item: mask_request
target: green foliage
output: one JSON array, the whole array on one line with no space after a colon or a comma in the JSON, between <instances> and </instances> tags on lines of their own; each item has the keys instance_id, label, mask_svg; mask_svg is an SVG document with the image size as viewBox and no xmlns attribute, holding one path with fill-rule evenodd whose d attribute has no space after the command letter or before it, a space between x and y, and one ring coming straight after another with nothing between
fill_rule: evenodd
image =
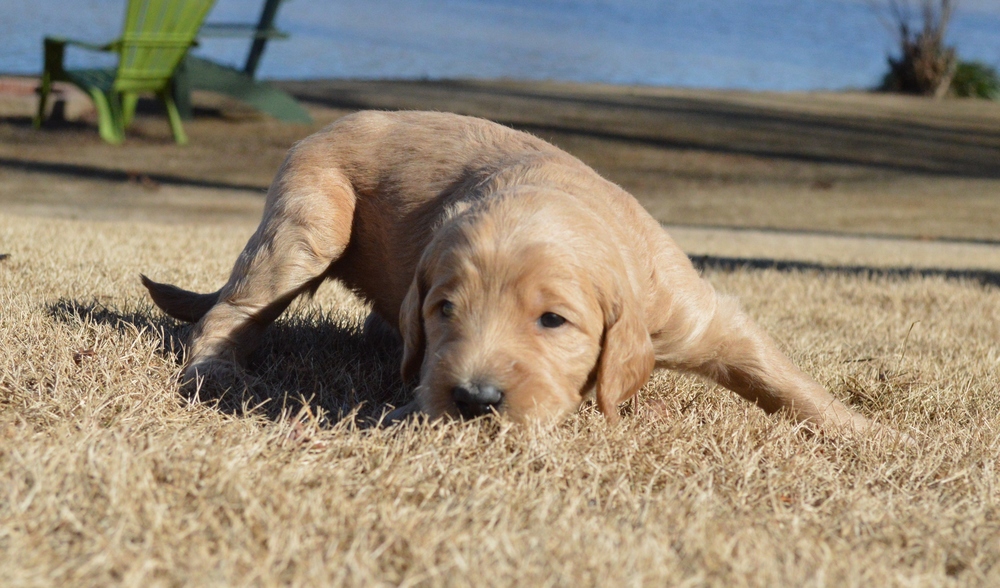
<instances>
[{"instance_id":1,"label":"green foliage","mask_svg":"<svg viewBox=\"0 0 1000 588\"><path fill-rule=\"evenodd\" d=\"M995 68L984 63L973 61L960 61L957 66L951 85L951 92L955 95L961 97L973 97L991 99L1000 99L1000 75Z\"/></svg>"}]
</instances>

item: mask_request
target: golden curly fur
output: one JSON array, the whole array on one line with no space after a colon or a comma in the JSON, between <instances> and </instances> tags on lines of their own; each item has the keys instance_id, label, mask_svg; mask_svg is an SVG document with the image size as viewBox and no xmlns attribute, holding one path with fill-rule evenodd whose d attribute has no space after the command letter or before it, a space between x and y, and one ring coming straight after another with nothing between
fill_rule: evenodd
<instances>
[{"instance_id":1,"label":"golden curly fur","mask_svg":"<svg viewBox=\"0 0 1000 588\"><path fill-rule=\"evenodd\" d=\"M262 221L237 261L228 282L215 294L196 294L143 279L157 305L175 317L196 322L184 375L189 381L244 359L263 331L298 295L315 288L325 279L339 279L371 301L374 313L398 329L404 344L403 377L417 383L415 407L432 416L467 415L471 399L519 421L555 421L592 396L606 417L617 418L619 404L635 394L656 367L684 370L710 378L770 412L786 409L794 418L827 428L867 429L871 423L838 401L792 363L731 299L718 295L661 227L633 197L572 156L535 137L481 119L429 112L362 112L343 118L293 147L270 188Z\"/></svg>"}]
</instances>

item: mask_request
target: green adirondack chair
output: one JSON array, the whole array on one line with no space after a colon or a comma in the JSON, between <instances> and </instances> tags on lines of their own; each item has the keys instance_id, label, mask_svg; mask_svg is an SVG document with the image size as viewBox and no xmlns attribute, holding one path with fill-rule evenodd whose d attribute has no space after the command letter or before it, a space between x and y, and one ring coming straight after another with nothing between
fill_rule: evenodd
<instances>
[{"instance_id":1,"label":"green adirondack chair","mask_svg":"<svg viewBox=\"0 0 1000 588\"><path fill-rule=\"evenodd\" d=\"M54 81L71 82L89 94L97 108L100 137L112 144L123 143L126 129L132 120L140 93L153 92L165 106L175 140L179 145L188 142L172 94L172 77L176 68L194 41L196 35L214 0L128 0L123 37L107 45L97 45L66 39L45 37L44 42L44 68L41 80L39 107L34 122L37 129L44 118L47 99ZM69 44L91 50L119 53L118 68L66 70L63 65L65 49Z\"/></svg>"},{"instance_id":2,"label":"green adirondack chair","mask_svg":"<svg viewBox=\"0 0 1000 588\"><path fill-rule=\"evenodd\" d=\"M285 122L303 123L308 124L312 122L311 116L290 94L254 77L266 45L271 40L288 38L287 34L274 27L277 11L284 0L265 0L257 25L240 23L206 23L199 32L199 38L220 37L250 37L252 42L245 64L241 70L188 54L175 75L175 99L182 119L190 119L192 115L190 90L205 90L227 95Z\"/></svg>"}]
</instances>

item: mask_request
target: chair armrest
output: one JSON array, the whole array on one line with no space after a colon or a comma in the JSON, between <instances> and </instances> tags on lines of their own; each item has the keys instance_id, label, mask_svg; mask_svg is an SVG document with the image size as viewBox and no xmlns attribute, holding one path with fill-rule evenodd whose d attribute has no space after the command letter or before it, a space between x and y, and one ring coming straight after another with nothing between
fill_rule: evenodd
<instances>
[{"instance_id":1,"label":"chair armrest","mask_svg":"<svg viewBox=\"0 0 1000 588\"><path fill-rule=\"evenodd\" d=\"M251 24L231 23L207 23L200 28L199 36L204 37L236 37L260 39L285 39L290 36L286 33L273 28L267 29L258 29L256 25Z\"/></svg>"},{"instance_id":2,"label":"chair armrest","mask_svg":"<svg viewBox=\"0 0 1000 588\"><path fill-rule=\"evenodd\" d=\"M64 47L67 45L75 46L90 50L107 52L117 50L120 45L120 41L116 41L101 45L70 39L55 37L44 37L44 43L47 53L49 48Z\"/></svg>"},{"instance_id":3,"label":"chair armrest","mask_svg":"<svg viewBox=\"0 0 1000 588\"><path fill-rule=\"evenodd\" d=\"M64 67L64 61L65 49L67 45L78 46L87 49L98 51L113 51L117 49L120 42L118 41L103 45L98 45L74 40L55 37L45 37L43 42L44 50L44 63L43 76L48 76L48 79L57 79L62 78L66 75Z\"/></svg>"}]
</instances>

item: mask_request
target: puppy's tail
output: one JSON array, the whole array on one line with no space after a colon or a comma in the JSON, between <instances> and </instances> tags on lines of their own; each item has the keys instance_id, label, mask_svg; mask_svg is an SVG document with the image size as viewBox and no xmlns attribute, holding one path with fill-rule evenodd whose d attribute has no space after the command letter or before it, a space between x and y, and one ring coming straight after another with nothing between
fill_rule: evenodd
<instances>
[{"instance_id":1,"label":"puppy's tail","mask_svg":"<svg viewBox=\"0 0 1000 588\"><path fill-rule=\"evenodd\" d=\"M147 289L155 304L168 315L177 319L188 322L197 322L216 304L219 298L219 291L208 294L200 294L184 290L172 285L154 282L144 275L140 275L143 284Z\"/></svg>"}]
</instances>

